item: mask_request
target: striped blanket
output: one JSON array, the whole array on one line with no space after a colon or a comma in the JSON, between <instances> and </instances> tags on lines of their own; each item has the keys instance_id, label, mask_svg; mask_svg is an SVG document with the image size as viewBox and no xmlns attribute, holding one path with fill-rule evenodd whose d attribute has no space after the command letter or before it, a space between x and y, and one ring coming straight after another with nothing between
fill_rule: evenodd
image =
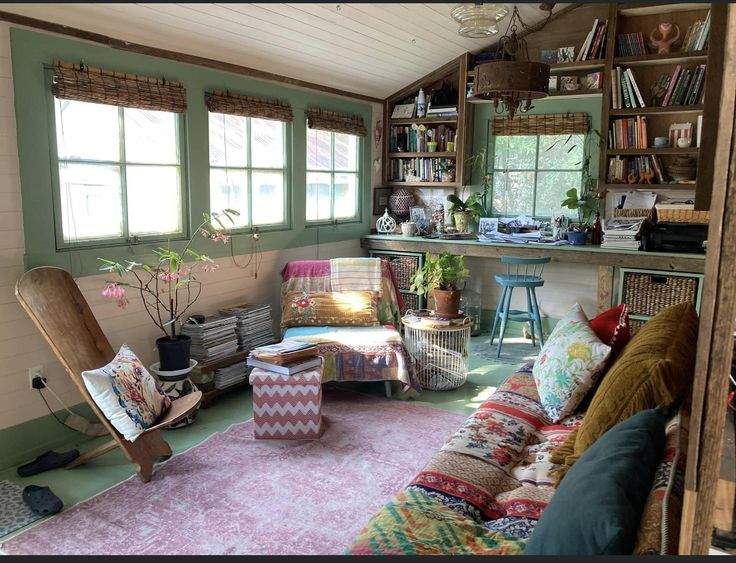
<instances>
[{"instance_id":1,"label":"striped blanket","mask_svg":"<svg viewBox=\"0 0 736 563\"><path fill-rule=\"evenodd\" d=\"M332 291L338 292L349 291L359 291L364 290L381 292L381 262L379 258L336 258L330 260L330 267L331 285Z\"/></svg>"}]
</instances>

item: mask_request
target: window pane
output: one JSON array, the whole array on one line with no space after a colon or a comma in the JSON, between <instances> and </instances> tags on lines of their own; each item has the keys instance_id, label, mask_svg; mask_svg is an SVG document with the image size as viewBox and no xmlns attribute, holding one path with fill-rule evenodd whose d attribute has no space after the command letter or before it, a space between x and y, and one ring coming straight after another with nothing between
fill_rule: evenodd
<instances>
[{"instance_id":1,"label":"window pane","mask_svg":"<svg viewBox=\"0 0 736 563\"><path fill-rule=\"evenodd\" d=\"M284 156L284 123L279 121L251 118L251 166L261 168L283 168L285 159Z\"/></svg>"},{"instance_id":2,"label":"window pane","mask_svg":"<svg viewBox=\"0 0 736 563\"><path fill-rule=\"evenodd\" d=\"M537 136L509 136L508 154L507 161L507 168L511 170L518 170L520 169L531 170L535 169L536 162L537 140Z\"/></svg>"},{"instance_id":3,"label":"window pane","mask_svg":"<svg viewBox=\"0 0 736 563\"><path fill-rule=\"evenodd\" d=\"M248 226L247 177L245 170L221 169L210 169L210 210L215 213L227 208L237 210L241 215L233 218L232 228Z\"/></svg>"},{"instance_id":4,"label":"window pane","mask_svg":"<svg viewBox=\"0 0 736 563\"><path fill-rule=\"evenodd\" d=\"M178 164L176 114L169 112L124 108L126 162L161 164Z\"/></svg>"},{"instance_id":5,"label":"window pane","mask_svg":"<svg viewBox=\"0 0 736 563\"><path fill-rule=\"evenodd\" d=\"M331 211L330 192L331 174L327 173L315 173L307 172L306 201L306 217L307 221L325 220L330 219Z\"/></svg>"},{"instance_id":6,"label":"window pane","mask_svg":"<svg viewBox=\"0 0 736 563\"><path fill-rule=\"evenodd\" d=\"M353 135L335 133L334 138L335 145L334 150L334 169L344 171L357 171L357 144L358 140L357 136Z\"/></svg>"},{"instance_id":7,"label":"window pane","mask_svg":"<svg viewBox=\"0 0 736 563\"><path fill-rule=\"evenodd\" d=\"M178 167L170 166L136 166L128 165L126 169L129 234L134 235L142 235L162 233L177 233L182 231L181 222L181 205L179 172Z\"/></svg>"},{"instance_id":8,"label":"window pane","mask_svg":"<svg viewBox=\"0 0 736 563\"><path fill-rule=\"evenodd\" d=\"M243 167L247 166L247 118L243 117L209 112L209 158L211 166L230 166Z\"/></svg>"},{"instance_id":9,"label":"window pane","mask_svg":"<svg viewBox=\"0 0 736 563\"><path fill-rule=\"evenodd\" d=\"M537 177L537 190L536 215L554 217L563 214L570 216L573 213L574 220L577 221L576 212L568 209L563 210L560 204L562 200L566 198L566 192L572 188L580 189L582 180L582 172L571 172L553 171L551 172L538 172Z\"/></svg>"},{"instance_id":10,"label":"window pane","mask_svg":"<svg viewBox=\"0 0 736 563\"><path fill-rule=\"evenodd\" d=\"M582 164L584 149L584 135L540 135L538 169L559 170L579 170Z\"/></svg>"},{"instance_id":11,"label":"window pane","mask_svg":"<svg viewBox=\"0 0 736 563\"><path fill-rule=\"evenodd\" d=\"M115 106L59 99L55 97L56 130L58 157L62 159L82 159L91 160L120 161L119 130L119 121L118 108Z\"/></svg>"},{"instance_id":12,"label":"window pane","mask_svg":"<svg viewBox=\"0 0 736 563\"><path fill-rule=\"evenodd\" d=\"M496 136L494 144L494 169L499 170L505 170L508 156L509 136Z\"/></svg>"},{"instance_id":13,"label":"window pane","mask_svg":"<svg viewBox=\"0 0 736 563\"><path fill-rule=\"evenodd\" d=\"M334 197L335 202L334 207L335 218L352 218L356 216L356 212L357 174L335 174Z\"/></svg>"},{"instance_id":14,"label":"window pane","mask_svg":"<svg viewBox=\"0 0 736 563\"><path fill-rule=\"evenodd\" d=\"M281 224L285 223L284 208L284 176L282 172L252 171L252 184L253 188L252 197L252 201L253 215L252 220L254 225Z\"/></svg>"},{"instance_id":15,"label":"window pane","mask_svg":"<svg viewBox=\"0 0 736 563\"><path fill-rule=\"evenodd\" d=\"M122 237L123 231L120 170L118 166L60 163L59 168L60 196L63 238L65 242L88 239Z\"/></svg>"},{"instance_id":16,"label":"window pane","mask_svg":"<svg viewBox=\"0 0 736 563\"><path fill-rule=\"evenodd\" d=\"M324 131L311 129L307 129L307 170L330 170L331 164L331 133Z\"/></svg>"},{"instance_id":17,"label":"window pane","mask_svg":"<svg viewBox=\"0 0 736 563\"><path fill-rule=\"evenodd\" d=\"M516 216L523 213L529 215L533 213L534 172L495 172L493 180L493 211L495 214Z\"/></svg>"}]
</instances>

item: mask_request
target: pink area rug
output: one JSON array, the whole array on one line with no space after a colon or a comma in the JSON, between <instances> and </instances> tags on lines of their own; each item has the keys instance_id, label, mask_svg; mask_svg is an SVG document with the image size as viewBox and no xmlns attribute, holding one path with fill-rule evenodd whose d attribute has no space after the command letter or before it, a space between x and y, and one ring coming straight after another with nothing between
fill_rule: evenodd
<instances>
[{"instance_id":1,"label":"pink area rug","mask_svg":"<svg viewBox=\"0 0 736 563\"><path fill-rule=\"evenodd\" d=\"M351 392L326 390L323 399L324 433L319 441L263 441L253 439L253 421L242 422L157 466L152 482L144 485L136 476L66 511L2 544L5 554L151 554L342 554L374 513L407 484L464 420L466 416L399 401L382 399Z\"/></svg>"}]
</instances>

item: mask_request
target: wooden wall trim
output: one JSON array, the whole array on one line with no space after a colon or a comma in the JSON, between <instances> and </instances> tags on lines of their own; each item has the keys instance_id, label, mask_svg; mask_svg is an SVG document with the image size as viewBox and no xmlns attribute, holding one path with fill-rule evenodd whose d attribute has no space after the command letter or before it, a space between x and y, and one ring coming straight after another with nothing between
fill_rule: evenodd
<instances>
[{"instance_id":1,"label":"wooden wall trim","mask_svg":"<svg viewBox=\"0 0 736 563\"><path fill-rule=\"evenodd\" d=\"M381 104L384 100L343 90L244 66L190 54L143 45L72 27L0 10L0 20L15 24L102 44L108 47L166 59L259 79L300 87L368 102Z\"/></svg>"},{"instance_id":2,"label":"wooden wall trim","mask_svg":"<svg viewBox=\"0 0 736 563\"><path fill-rule=\"evenodd\" d=\"M680 554L707 554L711 539L714 507L726 413L726 403L734 340L733 333L736 314L736 278L733 274L736 263L736 175L736 145L734 111L736 87L736 74L724 71L710 86L717 87L716 102L709 110L718 113L717 129L709 133L717 137L713 153L701 153L701 166L710 166L713 170L709 233L695 372L683 511L679 550ZM711 48L723 57L723 69L733 68L736 63L736 6L713 3L712 10Z\"/></svg>"}]
</instances>

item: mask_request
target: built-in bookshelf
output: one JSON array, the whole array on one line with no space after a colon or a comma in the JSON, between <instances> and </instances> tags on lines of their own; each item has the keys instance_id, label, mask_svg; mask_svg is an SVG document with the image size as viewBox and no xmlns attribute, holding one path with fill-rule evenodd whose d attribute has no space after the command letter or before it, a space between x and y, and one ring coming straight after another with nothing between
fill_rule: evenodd
<instances>
[{"instance_id":1,"label":"built-in bookshelf","mask_svg":"<svg viewBox=\"0 0 736 563\"><path fill-rule=\"evenodd\" d=\"M471 54L466 54L449 63L436 71L390 96L384 103L384 157L383 176L384 184L389 186L446 188L453 189L462 185L463 175L472 117L466 99L466 82ZM455 88L455 97L451 100L441 100L441 104L436 103L441 89ZM425 110L422 115L417 115L417 99L421 88L425 97ZM399 116L399 109L411 112L411 116Z\"/></svg>"}]
</instances>

